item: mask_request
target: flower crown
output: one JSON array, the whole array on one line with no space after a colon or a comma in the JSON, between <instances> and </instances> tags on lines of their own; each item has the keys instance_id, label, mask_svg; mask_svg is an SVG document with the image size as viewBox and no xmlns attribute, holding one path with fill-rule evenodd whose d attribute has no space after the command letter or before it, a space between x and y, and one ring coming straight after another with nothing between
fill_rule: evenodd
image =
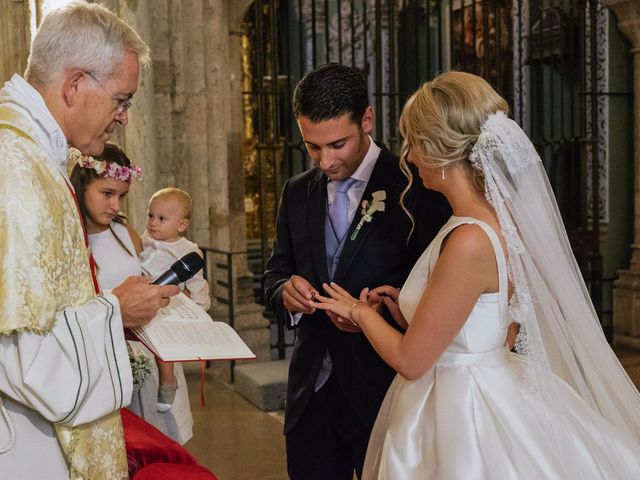
<instances>
[{"instance_id":1,"label":"flower crown","mask_svg":"<svg viewBox=\"0 0 640 480\"><path fill-rule=\"evenodd\" d=\"M69 157L72 162L78 164L80 167L94 170L97 175L106 178L112 178L118 181L125 181L129 182L133 180L141 181L143 177L141 166L132 165L132 167L122 166L112 162L100 161L96 160L91 156L85 156L77 149L71 147Z\"/></svg>"}]
</instances>

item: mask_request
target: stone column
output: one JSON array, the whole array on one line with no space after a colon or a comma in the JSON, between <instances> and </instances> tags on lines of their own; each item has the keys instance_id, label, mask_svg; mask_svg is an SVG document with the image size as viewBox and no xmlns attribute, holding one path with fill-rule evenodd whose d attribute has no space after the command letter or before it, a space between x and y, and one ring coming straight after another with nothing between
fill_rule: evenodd
<instances>
[{"instance_id":1,"label":"stone column","mask_svg":"<svg viewBox=\"0 0 640 480\"><path fill-rule=\"evenodd\" d=\"M208 125L208 98L212 93L207 86L206 73L207 68L206 51L210 46L206 45L204 31L208 26L204 14L206 1L200 0L181 0L184 53L185 100L184 119L184 159L188 161L187 177L182 179L183 185L193 198L194 206L189 233L197 243L205 245L210 244L210 227L209 214L211 185L209 181L209 172L212 168L213 153L209 148L209 137L213 132L213 125Z\"/></svg>"},{"instance_id":2,"label":"stone column","mask_svg":"<svg viewBox=\"0 0 640 480\"><path fill-rule=\"evenodd\" d=\"M217 248L229 252L246 252L246 224L244 208L244 177L242 159L242 124L241 107L242 103L239 29L241 19L237 18L238 12L245 11L249 1L206 0L204 10L205 70L207 101L208 146L210 154L209 176L210 206L209 213L211 244ZM254 302L252 287L252 276L248 269L247 258L245 254L233 254L231 258L233 269L234 298L230 299L234 304L234 327L261 362L270 359L269 323L262 314L263 308ZM221 319L229 318L228 305L218 304L214 312L215 317ZM225 271L218 271L216 275L224 280Z\"/></svg>"},{"instance_id":3,"label":"stone column","mask_svg":"<svg viewBox=\"0 0 640 480\"><path fill-rule=\"evenodd\" d=\"M634 242L631 246L632 254L629 269L619 271L619 279L614 283L613 300L613 318L614 340L617 345L640 349L640 0L607 0L606 4L617 16L619 29L630 40L632 47L631 51L634 55L634 176L635 180L634 195Z\"/></svg>"},{"instance_id":4,"label":"stone column","mask_svg":"<svg viewBox=\"0 0 640 480\"><path fill-rule=\"evenodd\" d=\"M127 213L129 221L138 232L143 231L146 223L146 208L149 197L156 190L157 182L157 149L155 120L156 116L154 88L154 70L152 64L146 70L141 71L138 89L134 97L134 105L128 113L128 125L123 129L119 129L117 140L134 164L142 166L144 174L144 180L139 183L134 183L127 198ZM152 32L156 27L151 24L149 12L155 7L155 1L141 0L134 2L126 0L118 0L113 11L121 18L135 29L140 36L148 45L152 46ZM154 52L151 59L154 60Z\"/></svg>"},{"instance_id":5,"label":"stone column","mask_svg":"<svg viewBox=\"0 0 640 480\"><path fill-rule=\"evenodd\" d=\"M141 82L130 117L130 124L118 138L133 159L145 168L143 187L133 186L128 212L140 232L143 226L148 198L157 188L174 186L188 190L194 200L194 212L187 236L199 244L227 252L246 252L246 234L244 206L244 181L241 146L243 135L240 48L240 23L251 0L106 0L109 6L134 27L152 49L153 67L141 77ZM221 302L213 306L213 319L231 323L261 362L270 359L269 323L262 314L263 308L255 303L251 286L252 281L245 253L231 256L233 271L233 323L229 317L229 306ZM209 265L212 275L209 279L213 295L225 297L228 290L227 286L218 286L217 281L227 282L226 271L214 268L216 263L227 263L223 255L213 255ZM229 371L227 362L215 363L215 372L225 376Z\"/></svg>"},{"instance_id":6,"label":"stone column","mask_svg":"<svg viewBox=\"0 0 640 480\"><path fill-rule=\"evenodd\" d=\"M31 23L32 17L27 1L4 0L0 0L0 87L15 73L23 74L26 67L31 37ZM35 17L33 20L33 26L35 26Z\"/></svg>"},{"instance_id":7,"label":"stone column","mask_svg":"<svg viewBox=\"0 0 640 480\"><path fill-rule=\"evenodd\" d=\"M174 155L173 102L172 98L174 71L178 70L172 64L172 48L177 42L173 41L175 33L172 29L172 13L169 6L170 0L154 0L153 5L149 12L150 22L153 27L150 33L150 47L152 52L153 72L154 112L156 155L155 169L156 183L153 187L153 192L163 187L176 185L174 166Z\"/></svg>"}]
</instances>

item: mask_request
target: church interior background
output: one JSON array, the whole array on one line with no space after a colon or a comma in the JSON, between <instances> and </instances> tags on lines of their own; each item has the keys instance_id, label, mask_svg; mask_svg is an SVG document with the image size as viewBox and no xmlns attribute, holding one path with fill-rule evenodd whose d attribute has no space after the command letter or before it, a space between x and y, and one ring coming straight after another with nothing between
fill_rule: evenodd
<instances>
[{"instance_id":1,"label":"church interior background","mask_svg":"<svg viewBox=\"0 0 640 480\"><path fill-rule=\"evenodd\" d=\"M135 27L152 48L153 65L143 76L128 128L119 132L117 140L145 170L145 184L132 190L127 212L135 227L142 228L147 197L159 187L176 184L194 195L195 215L189 234L207 249L208 271L216 299L215 315L233 322L265 360L286 355L288 343L282 330L267 334L269 312L262 313L261 276L271 245L279 196L283 181L310 166L290 108L292 89L304 73L325 62L347 63L365 71L376 113L375 136L397 153L401 142L396 125L405 99L424 81L449 68L469 71L485 77L510 101L511 113L535 141L548 173L582 271L608 337L613 338L613 286L620 270L628 267L634 233L633 61L629 41L618 27L616 16L603 0L449 0L112 0L103 2ZM30 38L42 15L66 0L2 0L2 45L0 71L3 80L25 68Z\"/></svg>"},{"instance_id":2,"label":"church interior background","mask_svg":"<svg viewBox=\"0 0 640 480\"><path fill-rule=\"evenodd\" d=\"M401 142L396 125L405 100L421 83L448 69L466 70L485 77L508 99L513 117L532 138L545 165L582 272L608 339L640 350L640 259L635 251L640 242L638 176L640 112L633 88L638 82L634 64L640 42L640 0L105 0L101 1L134 27L151 47L153 65L143 73L127 128L119 131L116 140L145 171L145 181L131 189L126 213L136 229L143 230L148 197L162 186L178 186L192 193L195 213L188 235L206 249L207 270L216 302L211 315L232 324L262 362L287 357L291 340L263 306L261 276L271 247L278 201L284 180L310 167L291 110L291 93L304 73L326 62L338 62L360 67L367 77L376 121L373 136L397 153ZM66 0L0 0L0 80L25 69L30 39L43 14ZM216 365L217 375L233 376L229 365Z\"/></svg>"},{"instance_id":3,"label":"church interior background","mask_svg":"<svg viewBox=\"0 0 640 480\"><path fill-rule=\"evenodd\" d=\"M534 140L548 173L581 270L608 339L618 346L640 350L640 144L640 102L635 94L640 82L640 0L101 0L135 28L151 47L153 64L142 76L127 128L120 129L115 140L145 172L145 181L130 190L126 212L135 229L143 230L148 197L159 188L176 185L190 192L194 200L194 215L188 236L204 247L214 302L212 317L231 323L263 363L288 357L293 339L264 307L260 281L271 247L279 196L284 181L311 166L292 115L291 96L296 83L308 70L330 61L356 66L365 73L376 115L373 136L398 154L401 142L396 125L405 99L423 82L450 68L483 75L509 102L512 116ZM44 13L67 0L0 0L0 81L25 68L31 36ZM217 377L233 382L233 364L221 363L210 368Z\"/></svg>"}]
</instances>

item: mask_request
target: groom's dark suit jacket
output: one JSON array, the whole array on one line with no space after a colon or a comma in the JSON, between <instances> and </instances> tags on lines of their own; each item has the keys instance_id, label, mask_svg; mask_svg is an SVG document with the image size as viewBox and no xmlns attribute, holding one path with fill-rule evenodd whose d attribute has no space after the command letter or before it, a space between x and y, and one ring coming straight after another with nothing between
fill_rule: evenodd
<instances>
[{"instance_id":1,"label":"groom's dark suit jacket","mask_svg":"<svg viewBox=\"0 0 640 480\"><path fill-rule=\"evenodd\" d=\"M383 148L362 197L370 201L373 191L386 190L385 212L375 212L370 223L365 222L354 241L350 237L361 217L361 208L357 209L333 280L357 298L363 287L375 287L386 284L401 287L414 263L451 214L449 206L442 195L424 188L419 177L414 174L414 185L405 201L415 219L415 229L410 238L411 221L400 206L399 197L408 181L399 168L399 159ZM325 351L329 350L333 364L332 373L363 425L371 428L394 373L375 352L363 334L346 333L337 329L322 310L302 317L297 325L297 335L290 365L285 418L285 433L290 432L304 411L312 394ZM284 187L278 214L276 236L264 279L266 297L281 320L290 326L289 316L283 305L282 286L294 273L304 278L323 294L322 282L329 282L325 249L325 218L327 210L327 178L317 167L288 180Z\"/></svg>"}]
</instances>

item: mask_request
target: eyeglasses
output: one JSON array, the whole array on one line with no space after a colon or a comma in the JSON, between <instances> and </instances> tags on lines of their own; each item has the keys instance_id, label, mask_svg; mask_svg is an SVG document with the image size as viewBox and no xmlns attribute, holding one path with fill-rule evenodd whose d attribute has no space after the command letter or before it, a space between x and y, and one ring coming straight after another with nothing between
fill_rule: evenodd
<instances>
[{"instance_id":1,"label":"eyeglasses","mask_svg":"<svg viewBox=\"0 0 640 480\"><path fill-rule=\"evenodd\" d=\"M109 89L99 80L90 72L85 72L88 76L98 83L98 85L110 95L112 99L118 102L117 113L118 114L124 113L126 111L132 106L133 102L133 98L125 99L120 97L113 92Z\"/></svg>"}]
</instances>

